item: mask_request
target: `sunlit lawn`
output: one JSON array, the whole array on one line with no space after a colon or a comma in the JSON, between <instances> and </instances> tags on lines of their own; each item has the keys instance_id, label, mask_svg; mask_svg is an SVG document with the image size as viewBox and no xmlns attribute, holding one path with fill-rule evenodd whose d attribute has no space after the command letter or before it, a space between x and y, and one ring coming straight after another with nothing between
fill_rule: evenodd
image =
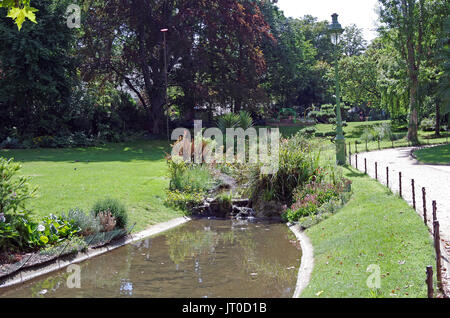
<instances>
[{"instance_id":1,"label":"sunlit lawn","mask_svg":"<svg viewBox=\"0 0 450 318\"><path fill-rule=\"evenodd\" d=\"M450 164L450 144L446 144L448 145L439 146L428 148L426 148L416 151L415 154L418 160L423 163L434 164Z\"/></svg>"},{"instance_id":2,"label":"sunlit lawn","mask_svg":"<svg viewBox=\"0 0 450 318\"><path fill-rule=\"evenodd\" d=\"M29 206L36 216L44 216L51 213L59 214L75 207L79 207L89 211L96 200L108 197L116 198L122 201L128 208L131 224L137 223L135 230L142 230L150 225L177 217L182 214L164 206L165 192L169 182L164 155L168 150L166 141L141 141L124 144L109 144L103 147L76 149L40 149L0 151L0 156L7 157L13 157L23 165L22 174L33 177L31 183L39 187L38 197L29 201Z\"/></svg>"}]
</instances>

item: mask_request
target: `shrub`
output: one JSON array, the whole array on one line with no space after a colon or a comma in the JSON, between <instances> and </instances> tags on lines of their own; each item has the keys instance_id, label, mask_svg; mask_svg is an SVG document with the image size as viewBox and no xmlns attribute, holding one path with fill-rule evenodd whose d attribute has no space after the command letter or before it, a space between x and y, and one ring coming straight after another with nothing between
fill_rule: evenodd
<instances>
[{"instance_id":1,"label":"shrub","mask_svg":"<svg viewBox=\"0 0 450 318\"><path fill-rule=\"evenodd\" d=\"M61 215L65 220L73 222L73 224L80 228L81 230L80 234L84 236L88 236L100 232L102 229L99 218L96 217L93 212L86 214L82 209L76 208L68 211L67 215L63 214Z\"/></svg>"},{"instance_id":2,"label":"shrub","mask_svg":"<svg viewBox=\"0 0 450 318\"><path fill-rule=\"evenodd\" d=\"M0 149L22 149L26 147L16 138L7 137L4 141L0 143Z\"/></svg>"},{"instance_id":3,"label":"shrub","mask_svg":"<svg viewBox=\"0 0 450 318\"><path fill-rule=\"evenodd\" d=\"M285 204L290 204L292 200L292 194L295 188L310 181L313 178L321 178L318 174L318 167L319 154L313 154L311 147L307 139L299 133L288 140L281 140L279 152L279 170L273 175L269 175L261 174L260 166L255 166L251 173L248 190L250 197L256 202L264 193L266 201L275 200Z\"/></svg>"},{"instance_id":4,"label":"shrub","mask_svg":"<svg viewBox=\"0 0 450 318\"><path fill-rule=\"evenodd\" d=\"M320 137L318 138L325 137L325 133L321 132L317 132L316 134L315 132L315 137Z\"/></svg>"},{"instance_id":5,"label":"shrub","mask_svg":"<svg viewBox=\"0 0 450 318\"><path fill-rule=\"evenodd\" d=\"M307 136L311 136L315 134L317 129L314 127L309 127L302 129L300 132L305 135Z\"/></svg>"},{"instance_id":6,"label":"shrub","mask_svg":"<svg viewBox=\"0 0 450 318\"><path fill-rule=\"evenodd\" d=\"M291 222L297 221L301 218L306 217L310 217L317 214L322 207L330 208L335 205L327 203L338 200L344 192L350 192L351 188L351 181L347 179L343 178L341 180L330 183L313 181L306 185L298 187L294 192L293 196L295 201L282 217ZM334 175L331 179L335 179ZM335 211L327 211L333 213Z\"/></svg>"},{"instance_id":7,"label":"shrub","mask_svg":"<svg viewBox=\"0 0 450 318\"><path fill-rule=\"evenodd\" d=\"M38 230L40 233L40 241L44 244L52 244L62 242L64 239L69 238L80 232L81 229L72 221L67 220L62 217L58 217L52 214L50 216L44 217L39 226Z\"/></svg>"},{"instance_id":8,"label":"shrub","mask_svg":"<svg viewBox=\"0 0 450 318\"><path fill-rule=\"evenodd\" d=\"M99 220L102 227L102 231L105 232L109 232L114 230L116 226L116 220L109 210L108 210L104 212L100 212L98 215Z\"/></svg>"},{"instance_id":9,"label":"shrub","mask_svg":"<svg viewBox=\"0 0 450 318\"><path fill-rule=\"evenodd\" d=\"M193 192L197 191L206 192L214 188L216 184L212 175L208 168L203 166L193 165L189 166L184 163L177 164L172 162L168 165L170 166L169 170L171 179L170 184L170 189L188 192Z\"/></svg>"},{"instance_id":10,"label":"shrub","mask_svg":"<svg viewBox=\"0 0 450 318\"><path fill-rule=\"evenodd\" d=\"M335 123L336 121L336 116L335 112L334 105L329 104L325 104L320 107L320 110L314 110L308 113L307 117L313 119L317 122L326 124Z\"/></svg>"},{"instance_id":11,"label":"shrub","mask_svg":"<svg viewBox=\"0 0 450 318\"><path fill-rule=\"evenodd\" d=\"M329 131L331 132L326 132L325 135L325 137L336 137L336 135L337 135L335 131Z\"/></svg>"},{"instance_id":12,"label":"shrub","mask_svg":"<svg viewBox=\"0 0 450 318\"><path fill-rule=\"evenodd\" d=\"M25 205L26 201L35 196L36 188L32 188L28 182L30 179L22 176L18 178L17 174L21 168L21 164L14 163L13 159L6 160L6 159L0 157L0 214L9 215L13 215L21 211L25 210Z\"/></svg>"},{"instance_id":13,"label":"shrub","mask_svg":"<svg viewBox=\"0 0 450 318\"><path fill-rule=\"evenodd\" d=\"M182 192L178 190L171 191L167 191L167 196L165 201L165 205L171 207L180 209L184 211L188 211L195 206L200 205L203 201L205 196L203 192Z\"/></svg>"},{"instance_id":14,"label":"shrub","mask_svg":"<svg viewBox=\"0 0 450 318\"><path fill-rule=\"evenodd\" d=\"M122 203L115 199L108 198L103 200L98 201L94 204L93 211L95 216L97 216L101 213L106 212L110 212L116 221L116 226L121 229L125 229L128 223L128 217L127 212L125 207Z\"/></svg>"},{"instance_id":15,"label":"shrub","mask_svg":"<svg viewBox=\"0 0 450 318\"><path fill-rule=\"evenodd\" d=\"M434 131L435 129L435 119L431 118L424 118L421 122L420 127L422 131Z\"/></svg>"},{"instance_id":16,"label":"shrub","mask_svg":"<svg viewBox=\"0 0 450 318\"><path fill-rule=\"evenodd\" d=\"M225 134L227 128L239 128L237 127L244 128L242 129L246 130L249 128L253 127L254 123L252 118L249 112L245 111L240 111L239 114L230 113L226 114L223 115L218 118L217 123L218 128Z\"/></svg>"}]
</instances>

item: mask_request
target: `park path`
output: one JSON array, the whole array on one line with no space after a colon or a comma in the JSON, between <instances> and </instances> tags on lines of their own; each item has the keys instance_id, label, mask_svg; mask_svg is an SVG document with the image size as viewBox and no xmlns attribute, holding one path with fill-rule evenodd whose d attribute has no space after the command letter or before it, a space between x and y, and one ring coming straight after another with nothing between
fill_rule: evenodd
<instances>
[{"instance_id":1,"label":"park path","mask_svg":"<svg viewBox=\"0 0 450 318\"><path fill-rule=\"evenodd\" d=\"M358 154L358 170L365 172L365 159L367 162L367 173L373 178L375 178L375 164L377 161L378 169L378 181L385 185L387 184L386 171L386 167L389 167L389 187L395 193L399 194L399 172L402 172L402 197L413 207L412 190L412 184L411 180L414 179L415 187L416 211L423 217L423 203L422 188L424 187L426 191L427 226L431 229L433 228L432 203L433 199L437 204L437 219L440 224L440 234L443 241L442 244L446 251L447 257L444 257L447 268L450 268L449 260L450 252L450 166L438 165L425 165L420 163L410 155L417 148L413 147L400 148L361 153ZM355 168L356 162L356 157L352 154L352 164ZM449 273L447 273L447 279L450 278Z\"/></svg>"}]
</instances>

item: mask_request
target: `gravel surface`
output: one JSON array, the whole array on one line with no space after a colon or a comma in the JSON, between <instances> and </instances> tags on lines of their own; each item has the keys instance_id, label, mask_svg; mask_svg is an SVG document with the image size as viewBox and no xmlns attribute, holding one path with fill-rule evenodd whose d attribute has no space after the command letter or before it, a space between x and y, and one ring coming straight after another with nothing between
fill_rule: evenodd
<instances>
[{"instance_id":1,"label":"gravel surface","mask_svg":"<svg viewBox=\"0 0 450 318\"><path fill-rule=\"evenodd\" d=\"M421 164L411 156L412 152L419 148L411 147L389 149L358 154L358 170L365 172L365 159L367 163L367 172L373 178L375 178L375 162L378 166L378 180L385 185L387 184L387 174L386 167L389 167L389 187L394 193L399 194L399 173L402 172L402 197L413 207L412 188L412 179L414 179L415 185L415 189L416 211L423 217L423 201L422 188L425 188L427 224L431 230L433 227L433 214L432 201L436 201L437 207L437 219L440 225L440 233L443 241L442 245L446 250L446 254L450 256L450 165L429 165ZM352 165L356 167L356 156L352 155ZM449 272L449 267L448 256L444 256L448 270Z\"/></svg>"}]
</instances>

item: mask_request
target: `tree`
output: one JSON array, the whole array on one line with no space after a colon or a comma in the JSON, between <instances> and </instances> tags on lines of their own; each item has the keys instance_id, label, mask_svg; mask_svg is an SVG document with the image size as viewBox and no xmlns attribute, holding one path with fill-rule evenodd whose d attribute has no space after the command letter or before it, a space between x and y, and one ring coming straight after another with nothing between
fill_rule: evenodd
<instances>
[{"instance_id":1,"label":"tree","mask_svg":"<svg viewBox=\"0 0 450 318\"><path fill-rule=\"evenodd\" d=\"M17 26L20 31L22 26L26 19L28 19L34 23L37 23L35 13L38 9L31 7L30 0L0 0L0 8L5 8L8 10L7 17L11 18Z\"/></svg>"},{"instance_id":2,"label":"tree","mask_svg":"<svg viewBox=\"0 0 450 318\"><path fill-rule=\"evenodd\" d=\"M407 71L409 79L409 97L410 101L409 110L410 114L408 132L408 140L414 144L418 144L418 112L420 107L419 102L419 75L423 54L423 46L425 27L427 20L427 14L425 6L425 0L380 0L380 21L384 24L380 30L384 36L389 37L395 44L407 66ZM390 30L394 32L387 32Z\"/></svg>"},{"instance_id":3,"label":"tree","mask_svg":"<svg viewBox=\"0 0 450 318\"><path fill-rule=\"evenodd\" d=\"M348 27L346 27L342 37L341 44L343 51L346 56L351 56L360 55L366 50L367 46L367 41L364 39L362 29L358 28L354 23Z\"/></svg>"},{"instance_id":4,"label":"tree","mask_svg":"<svg viewBox=\"0 0 450 318\"><path fill-rule=\"evenodd\" d=\"M242 105L242 98L251 94L255 88L257 76L265 69L265 61L259 46L261 38L269 34L269 28L265 23L255 2L248 0L219 0L207 1L169 0L165 1L153 0L112 0L107 5L102 1L94 1L90 4L85 22L85 30L81 51L84 57L84 77L86 81L95 77L124 83L135 92L148 112L150 121L149 130L155 134L162 134L164 126L165 87L164 72L163 37L161 29L167 29L167 47L169 82L171 86L178 85L184 90L186 100L200 104L213 99L224 99L228 94L238 110Z\"/></svg>"},{"instance_id":5,"label":"tree","mask_svg":"<svg viewBox=\"0 0 450 318\"><path fill-rule=\"evenodd\" d=\"M40 23L36 25L24 25L20 33L9 18L0 17L0 32L2 36L2 44L0 48L0 67L1 71L0 82L0 132L6 133L14 127L18 129L20 134L41 135L46 135L55 133L62 129L61 120L67 112L72 91L72 86L77 82L76 64L72 51L75 40L75 32L66 26L65 21L61 18L65 12L68 1L34 0L34 4L40 11Z\"/></svg>"}]
</instances>

